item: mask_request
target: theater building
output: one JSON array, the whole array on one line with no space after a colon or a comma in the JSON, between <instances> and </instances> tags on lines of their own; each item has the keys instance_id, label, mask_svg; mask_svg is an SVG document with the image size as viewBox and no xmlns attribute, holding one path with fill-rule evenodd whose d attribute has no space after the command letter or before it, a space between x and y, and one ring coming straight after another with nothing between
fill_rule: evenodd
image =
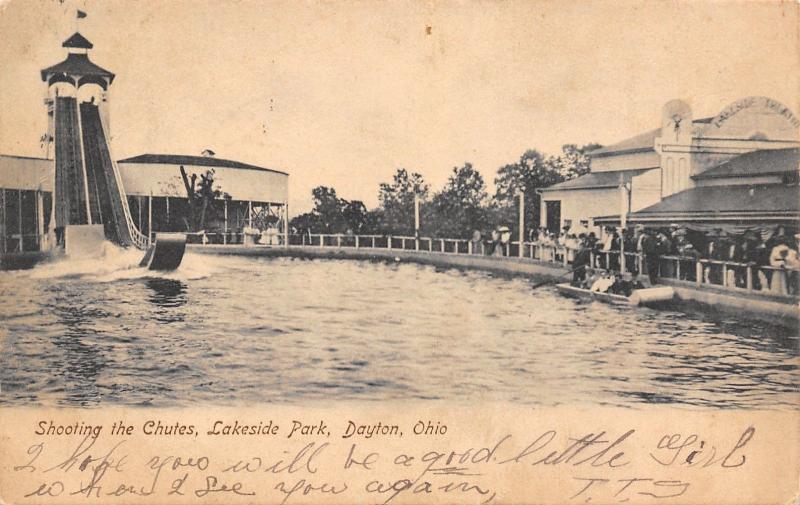
<instances>
[{"instance_id":1,"label":"theater building","mask_svg":"<svg viewBox=\"0 0 800 505\"><path fill-rule=\"evenodd\" d=\"M668 102L662 110L660 127L590 153L591 173L541 190L541 225L554 231L566 225L583 225L596 230L602 225L619 225L621 212L626 212L627 222L658 226L680 223L697 227L724 227L732 231L785 224L796 228L800 215L800 192L798 188L798 157L800 121L785 105L765 97L747 97L733 103L713 117L694 119L689 105L679 100Z\"/></svg>"}]
</instances>

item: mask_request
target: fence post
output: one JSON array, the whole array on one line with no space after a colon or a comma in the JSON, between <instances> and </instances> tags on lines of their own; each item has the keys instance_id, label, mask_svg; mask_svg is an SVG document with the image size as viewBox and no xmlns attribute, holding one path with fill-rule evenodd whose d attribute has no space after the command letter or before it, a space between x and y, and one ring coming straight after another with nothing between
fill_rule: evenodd
<instances>
[{"instance_id":1,"label":"fence post","mask_svg":"<svg viewBox=\"0 0 800 505\"><path fill-rule=\"evenodd\" d=\"M387 237L387 249L392 249L392 236L390 235L388 236Z\"/></svg>"},{"instance_id":2,"label":"fence post","mask_svg":"<svg viewBox=\"0 0 800 505\"><path fill-rule=\"evenodd\" d=\"M341 235L336 234L338 235L336 236L337 242L337 247L341 247Z\"/></svg>"},{"instance_id":3,"label":"fence post","mask_svg":"<svg viewBox=\"0 0 800 505\"><path fill-rule=\"evenodd\" d=\"M355 235L355 247L358 248L359 248L359 236L357 235Z\"/></svg>"},{"instance_id":4,"label":"fence post","mask_svg":"<svg viewBox=\"0 0 800 505\"><path fill-rule=\"evenodd\" d=\"M748 265L746 269L746 288L749 292L753 290L753 271L752 266Z\"/></svg>"},{"instance_id":5,"label":"fence post","mask_svg":"<svg viewBox=\"0 0 800 505\"><path fill-rule=\"evenodd\" d=\"M375 248L375 238L374 234L371 238L371 247L374 248Z\"/></svg>"},{"instance_id":6,"label":"fence post","mask_svg":"<svg viewBox=\"0 0 800 505\"><path fill-rule=\"evenodd\" d=\"M696 282L697 286L702 284L703 274L703 268L702 264L700 260L697 260L695 265L696 275Z\"/></svg>"},{"instance_id":7,"label":"fence post","mask_svg":"<svg viewBox=\"0 0 800 505\"><path fill-rule=\"evenodd\" d=\"M727 277L727 263L723 263L722 270L722 283L723 287L730 287L728 286Z\"/></svg>"},{"instance_id":8,"label":"fence post","mask_svg":"<svg viewBox=\"0 0 800 505\"><path fill-rule=\"evenodd\" d=\"M441 252L444 253L445 253L446 246L445 245L445 240L443 239L441 239Z\"/></svg>"},{"instance_id":9,"label":"fence post","mask_svg":"<svg viewBox=\"0 0 800 505\"><path fill-rule=\"evenodd\" d=\"M467 253L470 255L472 254L472 240L468 241Z\"/></svg>"}]
</instances>

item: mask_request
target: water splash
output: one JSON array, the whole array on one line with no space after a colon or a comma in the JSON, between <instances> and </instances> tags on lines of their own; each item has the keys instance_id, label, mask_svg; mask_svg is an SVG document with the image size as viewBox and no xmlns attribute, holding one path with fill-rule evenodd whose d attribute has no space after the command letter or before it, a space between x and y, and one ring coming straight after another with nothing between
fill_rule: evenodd
<instances>
[{"instance_id":1,"label":"water splash","mask_svg":"<svg viewBox=\"0 0 800 505\"><path fill-rule=\"evenodd\" d=\"M138 265L143 257L143 252L133 248L123 248L107 241L102 244L101 249L96 256L81 258L62 256L40 264L28 271L18 271L15 275L40 280L54 280L77 279L101 283L156 277L182 281L203 279L211 275L213 269L205 259L196 255L187 254L180 268L174 271L168 272L152 271Z\"/></svg>"}]
</instances>

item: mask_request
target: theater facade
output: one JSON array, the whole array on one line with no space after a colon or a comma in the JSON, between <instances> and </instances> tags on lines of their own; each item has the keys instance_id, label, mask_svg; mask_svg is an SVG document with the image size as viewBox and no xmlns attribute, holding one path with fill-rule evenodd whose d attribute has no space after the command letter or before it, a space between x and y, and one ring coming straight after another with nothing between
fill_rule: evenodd
<instances>
[{"instance_id":1,"label":"theater facade","mask_svg":"<svg viewBox=\"0 0 800 505\"><path fill-rule=\"evenodd\" d=\"M755 96L737 100L713 117L694 119L690 106L682 100L669 101L662 109L660 127L590 153L591 173L541 190L541 225L555 231L564 226L583 226L599 231L603 225L619 225L623 216L627 222L656 227L678 224L698 229L722 228L735 233L747 228L775 228L779 223L796 229L800 216L800 188L797 183L800 166L800 121L788 107L770 98Z\"/></svg>"}]
</instances>

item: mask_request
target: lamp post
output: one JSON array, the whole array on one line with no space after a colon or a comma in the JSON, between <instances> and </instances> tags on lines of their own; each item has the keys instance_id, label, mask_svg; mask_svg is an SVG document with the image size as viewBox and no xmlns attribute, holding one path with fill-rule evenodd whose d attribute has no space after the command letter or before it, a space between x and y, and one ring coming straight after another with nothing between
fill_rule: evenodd
<instances>
[{"instance_id":1,"label":"lamp post","mask_svg":"<svg viewBox=\"0 0 800 505\"><path fill-rule=\"evenodd\" d=\"M414 198L414 214L415 222L414 226L415 232L414 231L415 241L415 250L419 251L420 237L420 202L419 197L418 188L415 187Z\"/></svg>"},{"instance_id":2,"label":"lamp post","mask_svg":"<svg viewBox=\"0 0 800 505\"><path fill-rule=\"evenodd\" d=\"M627 216L630 206L630 191L631 189L629 183L625 183L621 173L619 186L620 192L620 273L626 273L626 264L624 250L624 237L627 224Z\"/></svg>"},{"instance_id":3,"label":"lamp post","mask_svg":"<svg viewBox=\"0 0 800 505\"><path fill-rule=\"evenodd\" d=\"M524 251L524 236L525 214L525 194L524 189L520 188L518 191L519 199L519 236L518 255L520 258L523 257Z\"/></svg>"}]
</instances>

